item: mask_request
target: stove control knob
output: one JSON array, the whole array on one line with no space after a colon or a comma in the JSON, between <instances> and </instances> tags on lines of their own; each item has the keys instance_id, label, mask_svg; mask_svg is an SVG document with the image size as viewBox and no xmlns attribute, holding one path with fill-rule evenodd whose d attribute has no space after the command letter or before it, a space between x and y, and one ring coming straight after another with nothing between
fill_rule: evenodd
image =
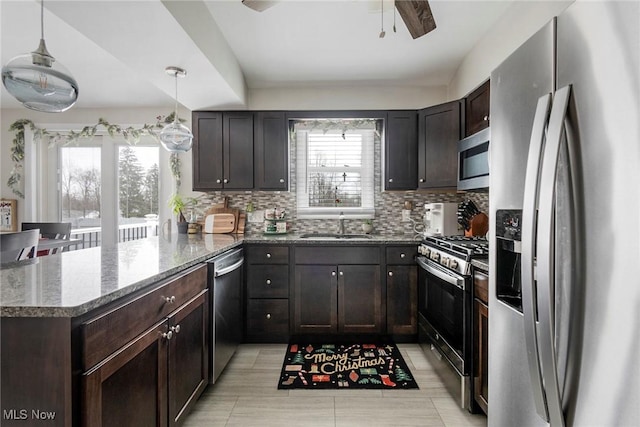
<instances>
[{"instance_id":1,"label":"stove control knob","mask_svg":"<svg viewBox=\"0 0 640 427\"><path fill-rule=\"evenodd\" d=\"M452 269L456 269L458 265L458 263L455 259L451 259L449 263L449 267Z\"/></svg>"},{"instance_id":2,"label":"stove control knob","mask_svg":"<svg viewBox=\"0 0 640 427\"><path fill-rule=\"evenodd\" d=\"M449 267L449 258L447 257L442 257L440 261L441 265L446 266L444 267Z\"/></svg>"},{"instance_id":3,"label":"stove control knob","mask_svg":"<svg viewBox=\"0 0 640 427\"><path fill-rule=\"evenodd\" d=\"M435 261L438 261L440 257L439 253L435 252L432 252L431 255L431 259Z\"/></svg>"},{"instance_id":4,"label":"stove control knob","mask_svg":"<svg viewBox=\"0 0 640 427\"><path fill-rule=\"evenodd\" d=\"M431 252L429 248L425 247L423 250L423 254L428 257L429 256Z\"/></svg>"}]
</instances>

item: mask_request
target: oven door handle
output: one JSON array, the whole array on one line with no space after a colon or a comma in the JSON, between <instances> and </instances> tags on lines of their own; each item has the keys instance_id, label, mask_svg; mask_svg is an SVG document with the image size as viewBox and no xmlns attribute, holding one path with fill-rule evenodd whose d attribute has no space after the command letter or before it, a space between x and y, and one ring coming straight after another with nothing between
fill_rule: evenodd
<instances>
[{"instance_id":1,"label":"oven door handle","mask_svg":"<svg viewBox=\"0 0 640 427\"><path fill-rule=\"evenodd\" d=\"M464 278L455 274L449 272L443 271L439 268L435 267L431 262L421 257L415 259L419 266L429 273L443 280L448 283L453 285L463 290L464 290L465 286L465 282Z\"/></svg>"}]
</instances>

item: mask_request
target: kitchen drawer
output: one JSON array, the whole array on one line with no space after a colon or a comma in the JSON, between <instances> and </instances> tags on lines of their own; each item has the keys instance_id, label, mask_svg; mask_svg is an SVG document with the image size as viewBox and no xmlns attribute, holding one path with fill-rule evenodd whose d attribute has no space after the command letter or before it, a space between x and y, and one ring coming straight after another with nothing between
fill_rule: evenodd
<instances>
[{"instance_id":1,"label":"kitchen drawer","mask_svg":"<svg viewBox=\"0 0 640 427\"><path fill-rule=\"evenodd\" d=\"M415 257L417 254L417 248L418 242L414 245L410 246L388 246L386 249L386 259L387 264L392 265L411 265L415 264Z\"/></svg>"},{"instance_id":2,"label":"kitchen drawer","mask_svg":"<svg viewBox=\"0 0 640 427\"><path fill-rule=\"evenodd\" d=\"M475 297L485 303L483 304L488 304L488 275L485 273L475 269L473 275L474 289Z\"/></svg>"},{"instance_id":3,"label":"kitchen drawer","mask_svg":"<svg viewBox=\"0 0 640 427\"><path fill-rule=\"evenodd\" d=\"M82 352L83 372L87 370L126 344L157 322L160 321L203 290L207 288L207 265L201 265L182 273L178 276L167 280L164 284L149 291L136 296L109 310L94 317L83 323L81 331L82 337Z\"/></svg>"},{"instance_id":4,"label":"kitchen drawer","mask_svg":"<svg viewBox=\"0 0 640 427\"><path fill-rule=\"evenodd\" d=\"M249 299L247 307L247 340L253 342L288 342L289 336L289 299Z\"/></svg>"},{"instance_id":5,"label":"kitchen drawer","mask_svg":"<svg viewBox=\"0 0 640 427\"><path fill-rule=\"evenodd\" d=\"M248 264L289 264L289 250L288 246L253 245L246 246L245 253Z\"/></svg>"},{"instance_id":6,"label":"kitchen drawer","mask_svg":"<svg viewBox=\"0 0 640 427\"><path fill-rule=\"evenodd\" d=\"M295 264L301 264L324 265L341 265L356 264L361 265L374 264L380 264L381 252L379 246L347 246L300 246L296 247L295 256Z\"/></svg>"},{"instance_id":7,"label":"kitchen drawer","mask_svg":"<svg viewBox=\"0 0 640 427\"><path fill-rule=\"evenodd\" d=\"M288 298L289 294L289 265L251 265L247 267L247 285L249 298Z\"/></svg>"}]
</instances>

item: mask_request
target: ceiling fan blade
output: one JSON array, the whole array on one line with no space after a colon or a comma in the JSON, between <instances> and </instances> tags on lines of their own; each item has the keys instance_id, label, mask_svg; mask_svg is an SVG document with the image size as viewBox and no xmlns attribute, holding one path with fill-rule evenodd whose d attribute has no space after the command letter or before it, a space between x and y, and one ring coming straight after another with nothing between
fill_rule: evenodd
<instances>
[{"instance_id":1,"label":"ceiling fan blade","mask_svg":"<svg viewBox=\"0 0 640 427\"><path fill-rule=\"evenodd\" d=\"M413 39L423 36L436 28L436 24L429 5L428 0L395 0L395 6L401 17L405 23Z\"/></svg>"},{"instance_id":2,"label":"ceiling fan blade","mask_svg":"<svg viewBox=\"0 0 640 427\"><path fill-rule=\"evenodd\" d=\"M273 6L278 3L278 1L264 0L242 0L242 3L246 6L256 11L261 12Z\"/></svg>"}]
</instances>

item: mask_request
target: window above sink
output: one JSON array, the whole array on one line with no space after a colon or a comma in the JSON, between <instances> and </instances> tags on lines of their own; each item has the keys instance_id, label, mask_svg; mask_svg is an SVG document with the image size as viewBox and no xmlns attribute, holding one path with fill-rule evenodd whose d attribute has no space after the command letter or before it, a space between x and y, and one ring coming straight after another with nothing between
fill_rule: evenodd
<instances>
[{"instance_id":1,"label":"window above sink","mask_svg":"<svg viewBox=\"0 0 640 427\"><path fill-rule=\"evenodd\" d=\"M304 219L335 219L341 215L353 219L374 218L374 152L375 138L381 138L383 119L308 119L293 121L293 137L296 147L296 179L297 217Z\"/></svg>"}]
</instances>

